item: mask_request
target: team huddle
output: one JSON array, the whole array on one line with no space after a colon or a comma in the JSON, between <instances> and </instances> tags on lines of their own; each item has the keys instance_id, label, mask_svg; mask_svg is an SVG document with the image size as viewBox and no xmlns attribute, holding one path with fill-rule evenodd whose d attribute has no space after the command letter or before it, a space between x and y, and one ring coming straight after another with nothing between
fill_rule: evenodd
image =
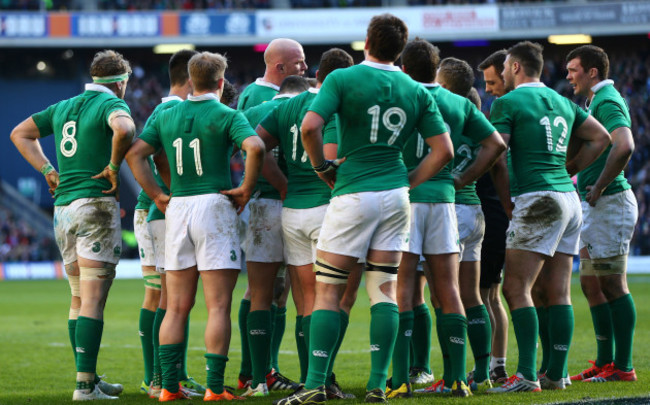
<instances>
[{"instance_id":1,"label":"team huddle","mask_svg":"<svg viewBox=\"0 0 650 405\"><path fill-rule=\"evenodd\" d=\"M241 92L236 110L229 107L237 93L224 77L228 62L221 54L186 50L175 53L169 62L170 92L155 109L134 143L135 127L124 99L131 67L117 51L97 52L89 70L93 80L81 95L60 102L26 119L14 129L10 137L24 158L43 174L55 199L54 229L72 292L68 326L78 376L72 400L117 399L124 387L100 379L96 367L103 326L103 311L121 251L118 193L119 168L125 159L142 189L133 218L146 290L139 323L144 362L142 392L162 402L201 396L207 402L267 396L270 390L292 391L273 405L320 404L328 400L355 398L341 389L333 371L362 275L371 304L370 333L371 365L364 402L383 402L420 393L470 396L474 392L502 393L565 388L573 382L635 381L632 354L636 312L626 281L627 253L637 217L637 204L623 171L634 148L628 107L609 79L609 62L604 50L587 44L567 54L567 77L577 95L587 98L585 110L540 82L544 62L540 45L525 41L491 55L480 64L488 92L496 97L488 118L481 112L472 69L465 61L450 57L440 60L439 49L423 39L408 40L408 27L397 17L385 14L373 17L367 31L363 62L356 66L348 53L335 47L322 54L315 79L304 78L307 67L301 44L285 38L273 40L264 53L265 74ZM570 377L567 365L574 327L570 293L572 257L580 254L580 280L592 314L598 355L592 366ZM186 359L190 313L201 276L208 316L205 334L207 377L205 387L188 375ZM231 303L243 256L249 285L238 309L242 358L236 393L223 382L231 337ZM286 303L290 291L297 310L295 334L300 380L295 382L281 374L278 353L286 322ZM433 321L423 294L428 284L436 316L435 325L443 361L442 377L435 381L429 362ZM508 303L518 347L517 369L510 377L506 372L508 318L499 297L503 271L503 293ZM245 157L245 174L239 186L231 184L230 159L237 150ZM43 153L38 138L55 134L58 172ZM476 365L468 374L465 368L468 342ZM538 335L543 355L539 369L537 359Z\"/></svg>"}]
</instances>

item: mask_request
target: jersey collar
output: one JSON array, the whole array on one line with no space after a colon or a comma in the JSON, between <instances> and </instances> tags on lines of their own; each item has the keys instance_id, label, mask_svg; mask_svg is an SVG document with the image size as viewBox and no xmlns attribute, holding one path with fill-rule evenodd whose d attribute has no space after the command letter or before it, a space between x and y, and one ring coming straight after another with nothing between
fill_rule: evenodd
<instances>
[{"instance_id":1,"label":"jersey collar","mask_svg":"<svg viewBox=\"0 0 650 405\"><path fill-rule=\"evenodd\" d=\"M528 83L523 83L517 86L516 88L528 87L533 88L543 88L547 86L542 82L526 82Z\"/></svg>"},{"instance_id":2,"label":"jersey collar","mask_svg":"<svg viewBox=\"0 0 650 405\"><path fill-rule=\"evenodd\" d=\"M199 102L197 101L213 100L220 101L220 100L219 96L215 93L208 93L198 96L188 95L188 100L190 101Z\"/></svg>"},{"instance_id":3,"label":"jersey collar","mask_svg":"<svg viewBox=\"0 0 650 405\"><path fill-rule=\"evenodd\" d=\"M370 67L382 70L389 71L401 71L401 69L397 66L378 63L365 60L360 64Z\"/></svg>"},{"instance_id":4,"label":"jersey collar","mask_svg":"<svg viewBox=\"0 0 650 405\"><path fill-rule=\"evenodd\" d=\"M425 87L428 88L433 88L438 87L441 85L438 83L428 83L418 82L421 84Z\"/></svg>"},{"instance_id":5,"label":"jersey collar","mask_svg":"<svg viewBox=\"0 0 650 405\"><path fill-rule=\"evenodd\" d=\"M161 101L163 103L165 103L171 101L183 101L183 99L178 96L174 95L171 96L163 97Z\"/></svg>"},{"instance_id":6,"label":"jersey collar","mask_svg":"<svg viewBox=\"0 0 650 405\"><path fill-rule=\"evenodd\" d=\"M314 94L318 94L320 89L321 88L318 88L310 87L307 91Z\"/></svg>"},{"instance_id":7,"label":"jersey collar","mask_svg":"<svg viewBox=\"0 0 650 405\"><path fill-rule=\"evenodd\" d=\"M102 85L97 84L93 83L88 83L86 84L85 85L85 90L88 91L93 91L106 93L115 97L117 97L115 93L110 89Z\"/></svg>"},{"instance_id":8,"label":"jersey collar","mask_svg":"<svg viewBox=\"0 0 650 405\"><path fill-rule=\"evenodd\" d=\"M290 93L286 93L284 94L279 94L273 97L272 100L286 98L292 98L296 96L297 94Z\"/></svg>"},{"instance_id":9,"label":"jersey collar","mask_svg":"<svg viewBox=\"0 0 650 405\"><path fill-rule=\"evenodd\" d=\"M606 80L601 81L592 87L591 86L591 91L594 93L598 92L598 91L606 86L615 84L614 83L614 81L610 79L606 79Z\"/></svg>"},{"instance_id":10,"label":"jersey collar","mask_svg":"<svg viewBox=\"0 0 650 405\"><path fill-rule=\"evenodd\" d=\"M277 91L279 91L280 87L272 83L266 81L261 78L257 78L255 82L255 84L260 86L267 87L271 88Z\"/></svg>"}]
</instances>

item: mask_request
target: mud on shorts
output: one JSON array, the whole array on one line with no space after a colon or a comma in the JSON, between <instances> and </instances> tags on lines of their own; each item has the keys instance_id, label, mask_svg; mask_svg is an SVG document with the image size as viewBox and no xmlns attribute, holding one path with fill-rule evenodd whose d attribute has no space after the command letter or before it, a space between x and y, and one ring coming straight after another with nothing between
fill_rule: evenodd
<instances>
[{"instance_id":1,"label":"mud on shorts","mask_svg":"<svg viewBox=\"0 0 650 405\"><path fill-rule=\"evenodd\" d=\"M246 255L246 261L266 263L284 262L284 249L282 225L282 201L280 200L261 198L250 199L248 205L249 215L244 240L242 247Z\"/></svg>"},{"instance_id":2,"label":"mud on shorts","mask_svg":"<svg viewBox=\"0 0 650 405\"><path fill-rule=\"evenodd\" d=\"M118 263L122 248L119 206L114 197L98 197L96 198L84 198L78 199L65 206L55 206L54 213L54 223L55 237L65 265L75 262L79 256L86 259L114 264Z\"/></svg>"},{"instance_id":3,"label":"mud on shorts","mask_svg":"<svg viewBox=\"0 0 650 405\"><path fill-rule=\"evenodd\" d=\"M134 233L138 246L140 261L142 266L156 266L154 243L147 221L148 210L142 209L136 209L134 212Z\"/></svg>"},{"instance_id":4,"label":"mud on shorts","mask_svg":"<svg viewBox=\"0 0 650 405\"><path fill-rule=\"evenodd\" d=\"M579 199L576 192L537 191L523 194L517 197L511 223L507 230L506 249L518 249L540 253L552 257L557 252L572 255L577 255L582 216Z\"/></svg>"}]
</instances>

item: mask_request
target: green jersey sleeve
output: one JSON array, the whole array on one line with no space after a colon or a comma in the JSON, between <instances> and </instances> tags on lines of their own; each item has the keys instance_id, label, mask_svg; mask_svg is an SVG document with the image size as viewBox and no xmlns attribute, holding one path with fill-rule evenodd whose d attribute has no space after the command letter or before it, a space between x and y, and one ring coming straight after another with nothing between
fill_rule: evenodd
<instances>
[{"instance_id":1,"label":"green jersey sleeve","mask_svg":"<svg viewBox=\"0 0 650 405\"><path fill-rule=\"evenodd\" d=\"M247 138L253 136L257 136L256 132L253 129L244 115L239 111L235 111L232 119L232 123L230 129L230 137L233 142L237 145L237 147L241 148L243 141Z\"/></svg>"},{"instance_id":2,"label":"green jersey sleeve","mask_svg":"<svg viewBox=\"0 0 650 405\"><path fill-rule=\"evenodd\" d=\"M158 132L157 120L153 122L148 124L139 137L141 139L150 145L157 151L162 147L159 131Z\"/></svg>"},{"instance_id":3,"label":"green jersey sleeve","mask_svg":"<svg viewBox=\"0 0 650 405\"><path fill-rule=\"evenodd\" d=\"M626 111L624 110L622 105L612 100L605 100L600 104L599 104L593 114L607 130L610 133L619 128L624 127L630 128L631 124Z\"/></svg>"},{"instance_id":4,"label":"green jersey sleeve","mask_svg":"<svg viewBox=\"0 0 650 405\"><path fill-rule=\"evenodd\" d=\"M499 98L493 102L490 115L490 120L495 129L500 133L505 134L512 134L513 118L511 114L508 102L504 98Z\"/></svg>"},{"instance_id":5,"label":"green jersey sleeve","mask_svg":"<svg viewBox=\"0 0 650 405\"><path fill-rule=\"evenodd\" d=\"M420 119L417 124L418 131L424 139L428 138L432 136L439 135L448 131L441 114L430 92L426 90L423 86L419 86L417 96L420 101L421 110Z\"/></svg>"},{"instance_id":6,"label":"green jersey sleeve","mask_svg":"<svg viewBox=\"0 0 650 405\"><path fill-rule=\"evenodd\" d=\"M40 112L32 115L32 119L33 119L38 129L41 138L51 135L54 131L52 123L52 119L54 112L56 108L56 104L55 104Z\"/></svg>"},{"instance_id":7,"label":"green jersey sleeve","mask_svg":"<svg viewBox=\"0 0 650 405\"><path fill-rule=\"evenodd\" d=\"M325 125L323 129L323 144L327 144L330 143L334 144L338 144L338 134L337 117L335 116L330 118L330 119Z\"/></svg>"},{"instance_id":8,"label":"green jersey sleeve","mask_svg":"<svg viewBox=\"0 0 650 405\"><path fill-rule=\"evenodd\" d=\"M341 98L340 96L341 92L340 84L338 78L338 72L334 71L327 76L314 100L310 106L308 111L313 111L322 117L327 122L334 113L338 111Z\"/></svg>"}]
</instances>

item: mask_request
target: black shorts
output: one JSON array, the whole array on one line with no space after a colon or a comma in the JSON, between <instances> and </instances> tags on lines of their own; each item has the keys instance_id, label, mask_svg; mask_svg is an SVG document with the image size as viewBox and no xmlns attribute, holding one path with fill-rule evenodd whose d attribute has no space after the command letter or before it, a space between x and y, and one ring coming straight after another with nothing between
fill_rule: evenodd
<instances>
[{"instance_id":1,"label":"black shorts","mask_svg":"<svg viewBox=\"0 0 650 405\"><path fill-rule=\"evenodd\" d=\"M500 283L505 260L506 233L509 223L508 219L499 201L494 199L484 199L482 202L482 208L485 218L485 234L482 246L481 257L480 288L487 289L492 287L492 285Z\"/></svg>"}]
</instances>

